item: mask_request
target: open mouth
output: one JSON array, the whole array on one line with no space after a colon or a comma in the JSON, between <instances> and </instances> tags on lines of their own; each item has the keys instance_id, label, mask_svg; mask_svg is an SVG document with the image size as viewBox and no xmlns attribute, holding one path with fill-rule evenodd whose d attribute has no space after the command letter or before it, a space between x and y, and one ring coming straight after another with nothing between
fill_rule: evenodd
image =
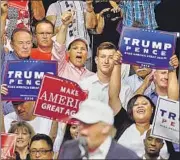
<instances>
[{"instance_id":1,"label":"open mouth","mask_svg":"<svg viewBox=\"0 0 180 160\"><path fill-rule=\"evenodd\" d=\"M146 111L142 108L141 108L137 110L137 113L142 114L146 113L144 112Z\"/></svg>"},{"instance_id":2,"label":"open mouth","mask_svg":"<svg viewBox=\"0 0 180 160\"><path fill-rule=\"evenodd\" d=\"M82 60L82 56L76 56L77 61L78 60Z\"/></svg>"}]
</instances>

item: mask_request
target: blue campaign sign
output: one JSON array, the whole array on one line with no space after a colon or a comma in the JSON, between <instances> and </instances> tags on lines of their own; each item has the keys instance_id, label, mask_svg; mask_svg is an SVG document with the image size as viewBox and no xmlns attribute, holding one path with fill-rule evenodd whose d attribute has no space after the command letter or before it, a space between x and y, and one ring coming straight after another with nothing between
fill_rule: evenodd
<instances>
[{"instance_id":1,"label":"blue campaign sign","mask_svg":"<svg viewBox=\"0 0 180 160\"><path fill-rule=\"evenodd\" d=\"M135 64L140 66L153 68L160 69L170 69L169 61L175 50L175 48L177 35L178 34L161 31L153 30L148 30L140 28L128 27L123 27L122 32L119 43L119 49L121 52L123 56L123 63L131 64Z\"/></svg>"},{"instance_id":2,"label":"blue campaign sign","mask_svg":"<svg viewBox=\"0 0 180 160\"><path fill-rule=\"evenodd\" d=\"M8 93L5 97L5 95L2 96L2 100L25 101L36 100L39 90L41 83L42 77L43 79L44 74L50 74L57 75L57 62L55 61L37 61L31 60L25 61L20 60L16 61L8 61L6 68L3 84L7 84L8 92Z\"/></svg>"}]
</instances>

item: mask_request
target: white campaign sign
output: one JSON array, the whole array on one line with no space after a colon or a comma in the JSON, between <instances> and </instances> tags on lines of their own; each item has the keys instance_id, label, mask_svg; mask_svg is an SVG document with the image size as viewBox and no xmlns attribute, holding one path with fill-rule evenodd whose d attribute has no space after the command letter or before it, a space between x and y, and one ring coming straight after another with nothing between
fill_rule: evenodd
<instances>
[{"instance_id":1,"label":"white campaign sign","mask_svg":"<svg viewBox=\"0 0 180 160\"><path fill-rule=\"evenodd\" d=\"M151 133L152 135L153 136L169 141L176 143L179 143L179 106L179 102L177 101L175 101L161 97L159 97L156 108L155 115L153 122Z\"/></svg>"}]
</instances>

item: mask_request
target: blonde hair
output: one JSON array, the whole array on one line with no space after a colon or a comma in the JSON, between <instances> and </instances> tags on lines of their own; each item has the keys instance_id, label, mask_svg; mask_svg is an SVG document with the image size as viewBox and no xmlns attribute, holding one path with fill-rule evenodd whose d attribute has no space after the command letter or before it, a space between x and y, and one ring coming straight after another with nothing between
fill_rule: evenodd
<instances>
[{"instance_id":1,"label":"blonde hair","mask_svg":"<svg viewBox=\"0 0 180 160\"><path fill-rule=\"evenodd\" d=\"M13 124L12 125L9 130L8 133L15 133L16 129L20 127L22 127L23 129L23 127L27 128L29 135L30 133L30 138L32 138L35 134L35 132L32 126L28 123L24 121L19 121L21 122L17 122Z\"/></svg>"}]
</instances>

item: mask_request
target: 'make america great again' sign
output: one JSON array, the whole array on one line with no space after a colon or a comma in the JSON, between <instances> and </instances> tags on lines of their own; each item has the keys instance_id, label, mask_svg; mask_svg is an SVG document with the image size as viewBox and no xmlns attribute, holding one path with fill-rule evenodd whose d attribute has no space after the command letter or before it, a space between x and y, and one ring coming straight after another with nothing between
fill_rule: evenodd
<instances>
[{"instance_id":1,"label":"'make america great again' sign","mask_svg":"<svg viewBox=\"0 0 180 160\"><path fill-rule=\"evenodd\" d=\"M62 121L68 123L74 123L74 121L69 121L69 117L76 113L79 109L79 104L86 99L88 95L87 92L82 90L77 83L74 82L66 79L57 77L50 75L45 75L43 78L41 86L35 108L34 113L36 115L48 118L55 120Z\"/></svg>"},{"instance_id":2,"label":"'make america great again' sign","mask_svg":"<svg viewBox=\"0 0 180 160\"><path fill-rule=\"evenodd\" d=\"M134 64L141 66L160 69L169 69L171 68L169 64L170 59L173 54L175 49L176 39L177 34L176 33L172 33L154 30L147 30L139 28L127 27L123 27L119 44L119 49L123 55L123 63Z\"/></svg>"}]
</instances>

